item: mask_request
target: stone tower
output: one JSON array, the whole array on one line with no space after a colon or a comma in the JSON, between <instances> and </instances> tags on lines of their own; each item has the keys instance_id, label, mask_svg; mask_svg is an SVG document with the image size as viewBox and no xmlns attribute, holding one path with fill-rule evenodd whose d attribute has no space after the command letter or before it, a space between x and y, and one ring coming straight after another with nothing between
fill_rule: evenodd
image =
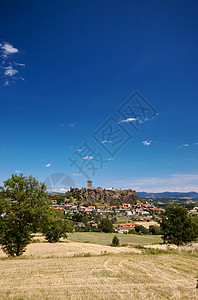
<instances>
[{"instance_id":1,"label":"stone tower","mask_svg":"<svg viewBox=\"0 0 198 300\"><path fill-rule=\"evenodd\" d=\"M92 189L92 182L93 181L89 180L87 182L87 189Z\"/></svg>"}]
</instances>

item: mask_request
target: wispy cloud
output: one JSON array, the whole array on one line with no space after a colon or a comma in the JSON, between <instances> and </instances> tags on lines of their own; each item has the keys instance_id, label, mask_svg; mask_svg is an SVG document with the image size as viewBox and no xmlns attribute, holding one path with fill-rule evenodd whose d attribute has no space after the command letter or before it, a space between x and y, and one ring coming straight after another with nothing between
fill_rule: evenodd
<instances>
[{"instance_id":1,"label":"wispy cloud","mask_svg":"<svg viewBox=\"0 0 198 300\"><path fill-rule=\"evenodd\" d=\"M59 191L62 192L67 192L69 190L65 188L60 188Z\"/></svg>"},{"instance_id":2,"label":"wispy cloud","mask_svg":"<svg viewBox=\"0 0 198 300\"><path fill-rule=\"evenodd\" d=\"M104 140L100 142L103 144L108 143L112 143L112 141Z\"/></svg>"},{"instance_id":3,"label":"wispy cloud","mask_svg":"<svg viewBox=\"0 0 198 300\"><path fill-rule=\"evenodd\" d=\"M44 166L46 167L50 167L52 165L49 163Z\"/></svg>"},{"instance_id":4,"label":"wispy cloud","mask_svg":"<svg viewBox=\"0 0 198 300\"><path fill-rule=\"evenodd\" d=\"M186 143L182 145L179 145L178 148L182 148L193 147L198 145L198 142L193 142L195 143Z\"/></svg>"},{"instance_id":5,"label":"wispy cloud","mask_svg":"<svg viewBox=\"0 0 198 300\"><path fill-rule=\"evenodd\" d=\"M21 67L25 67L25 64L14 61L13 60L13 55L18 54L20 54L20 51L11 44L6 42L2 42L4 43L0 43L0 67L1 73L0 71L1 80L4 86L8 86L12 83L14 83L19 79L24 81L24 78L20 75L21 69Z\"/></svg>"},{"instance_id":6,"label":"wispy cloud","mask_svg":"<svg viewBox=\"0 0 198 300\"><path fill-rule=\"evenodd\" d=\"M18 73L18 70L14 69L11 65L9 66L4 68L5 70L4 74L6 75L4 76L10 76L11 77Z\"/></svg>"},{"instance_id":7,"label":"wispy cloud","mask_svg":"<svg viewBox=\"0 0 198 300\"><path fill-rule=\"evenodd\" d=\"M87 160L95 159L91 156L84 156L86 157L82 157L82 159Z\"/></svg>"},{"instance_id":8,"label":"wispy cloud","mask_svg":"<svg viewBox=\"0 0 198 300\"><path fill-rule=\"evenodd\" d=\"M122 188L128 188L130 187L135 189L139 191L154 192L162 192L166 191L177 192L186 192L193 191L198 192L198 174L191 174L173 173L168 176L164 177L147 177L136 179L138 178L123 181L121 180L116 182L116 184L118 184L122 186Z\"/></svg>"},{"instance_id":9,"label":"wispy cloud","mask_svg":"<svg viewBox=\"0 0 198 300\"><path fill-rule=\"evenodd\" d=\"M133 122L139 120L136 118L129 118L122 120L119 122L117 123L126 123Z\"/></svg>"},{"instance_id":10,"label":"wispy cloud","mask_svg":"<svg viewBox=\"0 0 198 300\"><path fill-rule=\"evenodd\" d=\"M189 147L189 144L184 144L179 146L178 147L178 148Z\"/></svg>"},{"instance_id":11,"label":"wispy cloud","mask_svg":"<svg viewBox=\"0 0 198 300\"><path fill-rule=\"evenodd\" d=\"M69 126L73 128L74 128L75 124L76 123L69 123Z\"/></svg>"},{"instance_id":12,"label":"wispy cloud","mask_svg":"<svg viewBox=\"0 0 198 300\"><path fill-rule=\"evenodd\" d=\"M71 175L76 176L81 176L83 174L79 173L74 173Z\"/></svg>"},{"instance_id":13,"label":"wispy cloud","mask_svg":"<svg viewBox=\"0 0 198 300\"><path fill-rule=\"evenodd\" d=\"M148 141L146 140L141 142L143 143L142 144L145 146L150 146L152 141Z\"/></svg>"}]
</instances>

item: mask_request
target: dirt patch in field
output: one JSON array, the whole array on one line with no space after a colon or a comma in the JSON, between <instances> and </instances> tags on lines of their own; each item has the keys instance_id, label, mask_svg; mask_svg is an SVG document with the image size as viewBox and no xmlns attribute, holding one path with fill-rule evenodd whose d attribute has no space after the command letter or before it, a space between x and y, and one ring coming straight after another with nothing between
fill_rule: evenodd
<instances>
[{"instance_id":1,"label":"dirt patch in field","mask_svg":"<svg viewBox=\"0 0 198 300\"><path fill-rule=\"evenodd\" d=\"M149 229L149 227L150 225L159 226L159 224L157 222L153 221L148 222L146 221L135 221L135 224L144 226L145 228Z\"/></svg>"}]
</instances>

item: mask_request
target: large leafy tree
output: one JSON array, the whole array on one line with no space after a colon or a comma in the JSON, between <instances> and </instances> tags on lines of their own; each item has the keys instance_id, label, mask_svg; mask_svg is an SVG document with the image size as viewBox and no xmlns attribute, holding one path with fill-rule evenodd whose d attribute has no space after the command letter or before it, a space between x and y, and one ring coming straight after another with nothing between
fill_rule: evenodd
<instances>
[{"instance_id":1,"label":"large leafy tree","mask_svg":"<svg viewBox=\"0 0 198 300\"><path fill-rule=\"evenodd\" d=\"M44 184L38 181L33 176L26 177L22 174L18 175L12 175L12 177L4 182L4 187L1 188L0 193L0 244L4 252L11 257L22 255L25 250L27 245L31 242L31 237L33 233L40 231L44 231L45 226L53 220L53 212L49 205L48 195ZM61 223L54 222L56 228L56 225L61 226ZM62 234L58 234L59 239Z\"/></svg>"},{"instance_id":2,"label":"large leafy tree","mask_svg":"<svg viewBox=\"0 0 198 300\"><path fill-rule=\"evenodd\" d=\"M99 227L100 227L101 230L106 233L112 233L114 231L112 221L106 218L104 219L102 219L102 220Z\"/></svg>"},{"instance_id":3,"label":"large leafy tree","mask_svg":"<svg viewBox=\"0 0 198 300\"><path fill-rule=\"evenodd\" d=\"M175 244L175 245L179 246L185 244L186 244L195 240L198 238L198 224L195 220L194 218L190 217L187 215L187 211L184 207L178 206L168 206L166 209L165 216L167 217L164 217L160 226L162 230L162 237L165 243Z\"/></svg>"}]
</instances>

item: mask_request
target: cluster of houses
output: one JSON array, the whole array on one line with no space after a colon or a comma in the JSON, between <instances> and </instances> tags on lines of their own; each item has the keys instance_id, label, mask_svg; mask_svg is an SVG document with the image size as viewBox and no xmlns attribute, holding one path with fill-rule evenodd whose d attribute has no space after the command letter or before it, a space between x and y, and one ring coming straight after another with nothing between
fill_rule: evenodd
<instances>
[{"instance_id":1,"label":"cluster of houses","mask_svg":"<svg viewBox=\"0 0 198 300\"><path fill-rule=\"evenodd\" d=\"M143 203L138 203L134 205L128 203L124 203L118 206L99 205L97 206L77 206L76 204L72 203L67 204L63 203L58 204L55 200L52 205L50 205L51 208L64 211L64 213L72 216L75 213L85 213L89 214L92 213L96 213L102 215L112 214L119 216L147 216L152 214L153 213L157 214L161 213L165 211L164 209L155 207L155 206L148 203L149 202Z\"/></svg>"},{"instance_id":2,"label":"cluster of houses","mask_svg":"<svg viewBox=\"0 0 198 300\"><path fill-rule=\"evenodd\" d=\"M133 216L135 221L143 221L151 219L153 214L159 214L165 211L164 209L158 208L152 205L147 202L143 203L138 203L134 205L127 203L123 203L117 206L102 205L94 206L95 205L89 206L85 206L81 205L79 206L73 203L62 203L58 204L55 200L50 207L56 210L60 210L64 212L66 216L72 217L73 215L78 213L91 214L97 214L103 217L109 216L110 215L116 217L126 216L131 217ZM121 233L127 232L134 229L135 224L129 223L127 224L119 224L117 230ZM98 224L91 222L90 226L97 228ZM78 224L79 227L86 227L81 221Z\"/></svg>"},{"instance_id":3,"label":"cluster of houses","mask_svg":"<svg viewBox=\"0 0 198 300\"><path fill-rule=\"evenodd\" d=\"M135 225L137 224L134 223L128 223L124 224L118 224L118 227L116 231L119 233L127 233L131 230L134 230L135 229Z\"/></svg>"}]
</instances>

